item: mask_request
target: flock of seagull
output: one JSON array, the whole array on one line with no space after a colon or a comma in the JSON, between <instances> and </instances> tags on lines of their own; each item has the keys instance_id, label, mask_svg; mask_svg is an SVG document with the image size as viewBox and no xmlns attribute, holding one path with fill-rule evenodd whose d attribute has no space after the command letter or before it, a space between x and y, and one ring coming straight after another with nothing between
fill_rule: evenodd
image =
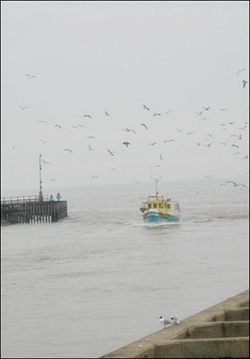
<instances>
[{"instance_id":1,"label":"flock of seagull","mask_svg":"<svg viewBox=\"0 0 250 359\"><path fill-rule=\"evenodd\" d=\"M238 134L228 134L228 137L226 141L220 141L219 143L224 146L229 145L233 148L240 149L240 145L239 141L242 140L242 133ZM204 146L210 149L215 139L219 137L215 133L205 133L208 137L201 141L195 143L196 146ZM204 106L199 110L195 112L201 120L206 121L210 119L211 115L207 115L211 113L212 106ZM170 109L163 114L159 112L154 112L150 115L154 118L166 116L172 116L174 109ZM220 123L221 131L229 132L229 127L235 124L235 121ZM182 129L178 128L175 130L188 136L193 136L197 131L185 131ZM82 128L86 129L88 124L77 123L77 124L72 125L72 128L79 130ZM119 130L136 135L137 131L132 128L126 127ZM139 125L146 131L150 132L150 124L143 122ZM247 187L246 185L238 183L238 184L232 181L226 181L224 185L232 183L234 187L242 186L243 187ZM163 141L163 144L170 144L175 142L175 138L168 138ZM237 128L241 131L247 130L249 122L247 121L242 126ZM131 146L132 141L124 140L121 144L128 148ZM141 109L151 114L151 109L147 105L143 104ZM109 148L106 149L110 156L115 157L113 156L118 153ZM39 141L44 145L51 141L48 139L39 138ZM92 114L87 113L82 116L83 119L92 119ZM36 75L26 74L26 77L31 80L36 79ZM249 82L243 79L241 84L244 90ZM18 105L22 111L27 110L29 106ZM153 141L148 143L149 146L156 146L159 142ZM73 154L73 150L67 147L62 150ZM60 124L55 124L54 127L63 130L63 126ZM218 110L222 112L230 111L226 108L219 108ZM249 153L241 157L241 160L248 159ZM40 120L39 123L48 125L48 121ZM112 117L111 113L104 111L105 116ZM88 144L89 151L93 151L94 149L92 145ZM96 136L90 135L86 138L94 140ZM237 151L233 155L238 157L242 152ZM247 70L244 68L237 72L237 75ZM237 140L237 143L231 143L233 136ZM98 174L94 174L90 179L98 178ZM161 152L159 155L160 161L164 160ZM215 177L213 175L206 175L205 178ZM65 134L62 136L72 138L69 134ZM50 162L42 160L44 164L50 164ZM140 181L133 181L139 185ZM13 144L12 149L17 148ZM159 164L154 167L161 167ZM115 168L111 170L117 172ZM55 180L55 177L50 180Z\"/></svg>"}]
</instances>

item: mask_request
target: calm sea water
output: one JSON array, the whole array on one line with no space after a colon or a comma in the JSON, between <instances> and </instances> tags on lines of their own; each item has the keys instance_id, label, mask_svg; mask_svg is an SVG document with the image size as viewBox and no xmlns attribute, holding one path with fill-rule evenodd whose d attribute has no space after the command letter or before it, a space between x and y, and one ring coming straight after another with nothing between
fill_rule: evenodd
<instances>
[{"instance_id":1,"label":"calm sea water","mask_svg":"<svg viewBox=\"0 0 250 359\"><path fill-rule=\"evenodd\" d=\"M62 198L67 200L69 217L56 223L26 224L2 227L1 268L1 357L81 358L101 356L161 329L158 318L161 314L169 318L173 313L184 319L206 308L248 289L249 284L249 191L245 187L221 186L225 181L211 178L198 181L159 183L159 193L180 201L182 216L179 224L157 226L143 223L139 206L154 189L152 183L144 184L66 188L61 192ZM242 183L247 184L248 178Z\"/></svg>"}]
</instances>

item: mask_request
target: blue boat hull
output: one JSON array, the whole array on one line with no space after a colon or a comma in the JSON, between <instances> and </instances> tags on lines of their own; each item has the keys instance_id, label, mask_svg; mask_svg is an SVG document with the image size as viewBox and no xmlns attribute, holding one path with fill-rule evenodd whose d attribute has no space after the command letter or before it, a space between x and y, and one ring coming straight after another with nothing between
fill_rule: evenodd
<instances>
[{"instance_id":1,"label":"blue boat hull","mask_svg":"<svg viewBox=\"0 0 250 359\"><path fill-rule=\"evenodd\" d=\"M149 223L154 223L161 222L170 223L179 222L180 218L181 217L169 215L164 214L160 214L156 212L150 212L145 214L144 213L143 218L144 222Z\"/></svg>"}]
</instances>

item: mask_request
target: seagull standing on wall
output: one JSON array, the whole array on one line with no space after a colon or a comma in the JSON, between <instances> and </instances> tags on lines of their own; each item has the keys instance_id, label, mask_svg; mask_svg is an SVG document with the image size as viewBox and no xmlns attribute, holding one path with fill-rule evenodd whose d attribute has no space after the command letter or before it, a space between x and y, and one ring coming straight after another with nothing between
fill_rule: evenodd
<instances>
[{"instance_id":1,"label":"seagull standing on wall","mask_svg":"<svg viewBox=\"0 0 250 359\"><path fill-rule=\"evenodd\" d=\"M171 326L175 323L173 322L175 321L164 318L164 316L160 316L159 319L162 324L163 326L164 324L164 328L166 328Z\"/></svg>"}]
</instances>

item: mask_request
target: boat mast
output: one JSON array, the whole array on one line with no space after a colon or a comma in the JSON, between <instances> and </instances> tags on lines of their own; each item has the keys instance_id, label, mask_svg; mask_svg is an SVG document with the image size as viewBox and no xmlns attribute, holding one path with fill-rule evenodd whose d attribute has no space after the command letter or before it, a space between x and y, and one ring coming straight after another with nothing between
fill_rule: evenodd
<instances>
[{"instance_id":1,"label":"boat mast","mask_svg":"<svg viewBox=\"0 0 250 359\"><path fill-rule=\"evenodd\" d=\"M155 179L156 191L156 196L158 196L158 185L159 179Z\"/></svg>"},{"instance_id":2,"label":"boat mast","mask_svg":"<svg viewBox=\"0 0 250 359\"><path fill-rule=\"evenodd\" d=\"M153 178L151 175L151 178L155 180L156 192L156 198L158 195L158 183L161 177L157 178L159 179Z\"/></svg>"}]
</instances>

